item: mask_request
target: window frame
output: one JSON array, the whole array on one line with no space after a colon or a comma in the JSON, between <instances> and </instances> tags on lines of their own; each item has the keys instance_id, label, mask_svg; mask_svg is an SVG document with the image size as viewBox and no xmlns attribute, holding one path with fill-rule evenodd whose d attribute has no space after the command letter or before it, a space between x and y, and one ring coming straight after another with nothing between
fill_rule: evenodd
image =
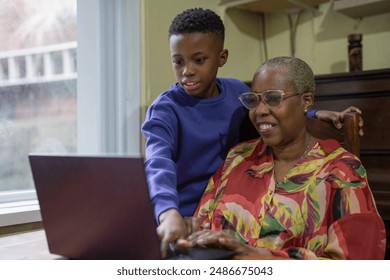
<instances>
[{"instance_id":1,"label":"window frame","mask_svg":"<svg viewBox=\"0 0 390 280\"><path fill-rule=\"evenodd\" d=\"M77 2L77 95L77 145L78 154L141 154L141 136L140 132L141 118L141 25L140 20L141 0L118 0L114 1L98 0L83 0ZM0 194L0 227L24 223L41 221L40 212L35 190L9 192Z\"/></svg>"}]
</instances>

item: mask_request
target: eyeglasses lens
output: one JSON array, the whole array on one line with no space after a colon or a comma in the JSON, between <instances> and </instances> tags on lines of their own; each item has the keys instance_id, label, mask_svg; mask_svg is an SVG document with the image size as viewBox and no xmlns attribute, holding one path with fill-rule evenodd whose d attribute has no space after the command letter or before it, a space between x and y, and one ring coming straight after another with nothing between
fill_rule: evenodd
<instances>
[{"instance_id":1,"label":"eyeglasses lens","mask_svg":"<svg viewBox=\"0 0 390 280\"><path fill-rule=\"evenodd\" d=\"M243 105L249 109L252 109L257 107L261 101L262 100L267 106L272 108L280 106L283 96L282 98L282 93L278 91L266 91L265 93L259 94L252 92L247 93L240 95L240 99Z\"/></svg>"},{"instance_id":2,"label":"eyeglasses lens","mask_svg":"<svg viewBox=\"0 0 390 280\"><path fill-rule=\"evenodd\" d=\"M265 92L262 97L263 98L263 102L269 106L270 107L279 107L282 101L282 96L281 92L275 91L268 91L270 92Z\"/></svg>"},{"instance_id":3,"label":"eyeglasses lens","mask_svg":"<svg viewBox=\"0 0 390 280\"><path fill-rule=\"evenodd\" d=\"M246 93L241 96L240 99L243 105L249 109L253 109L254 108L259 104L260 100L258 96L254 93Z\"/></svg>"}]
</instances>

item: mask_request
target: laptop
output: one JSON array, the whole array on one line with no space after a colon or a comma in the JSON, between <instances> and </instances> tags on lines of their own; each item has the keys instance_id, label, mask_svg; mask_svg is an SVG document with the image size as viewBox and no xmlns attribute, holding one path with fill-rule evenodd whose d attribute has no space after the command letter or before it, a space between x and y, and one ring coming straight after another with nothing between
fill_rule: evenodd
<instances>
[{"instance_id":1,"label":"laptop","mask_svg":"<svg viewBox=\"0 0 390 280\"><path fill-rule=\"evenodd\" d=\"M71 155L46 155L30 154L29 159L41 212L42 220L50 252L59 255L72 259L118 259L157 260L161 259L160 243L156 230L156 223L148 191L144 168L144 159L139 156L93 156ZM188 250L181 250L179 254L171 251L170 258L175 259L230 259L236 254L232 251L214 248L192 248Z\"/></svg>"}]
</instances>

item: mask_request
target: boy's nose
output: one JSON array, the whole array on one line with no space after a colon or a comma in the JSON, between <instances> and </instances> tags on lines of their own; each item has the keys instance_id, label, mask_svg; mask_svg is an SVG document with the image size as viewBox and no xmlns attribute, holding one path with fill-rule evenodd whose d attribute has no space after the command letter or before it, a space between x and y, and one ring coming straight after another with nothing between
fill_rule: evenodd
<instances>
[{"instance_id":1,"label":"boy's nose","mask_svg":"<svg viewBox=\"0 0 390 280\"><path fill-rule=\"evenodd\" d=\"M194 75L195 71L194 70L194 66L193 68L192 64L188 63L183 69L183 76L190 76Z\"/></svg>"}]
</instances>

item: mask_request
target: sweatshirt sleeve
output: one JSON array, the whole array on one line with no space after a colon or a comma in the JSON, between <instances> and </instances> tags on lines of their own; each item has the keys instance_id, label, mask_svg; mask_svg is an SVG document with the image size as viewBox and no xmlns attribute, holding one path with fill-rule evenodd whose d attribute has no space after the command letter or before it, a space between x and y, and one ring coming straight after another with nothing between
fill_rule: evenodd
<instances>
[{"instance_id":1,"label":"sweatshirt sleeve","mask_svg":"<svg viewBox=\"0 0 390 280\"><path fill-rule=\"evenodd\" d=\"M176 142L177 120L168 112L164 110L155 110L154 105L148 109L145 121L142 126L142 131L146 139L145 157L145 170L151 199L157 223L160 214L165 211L172 208L178 209L179 206L177 190L177 182L176 165L174 159L176 151Z\"/></svg>"}]
</instances>

